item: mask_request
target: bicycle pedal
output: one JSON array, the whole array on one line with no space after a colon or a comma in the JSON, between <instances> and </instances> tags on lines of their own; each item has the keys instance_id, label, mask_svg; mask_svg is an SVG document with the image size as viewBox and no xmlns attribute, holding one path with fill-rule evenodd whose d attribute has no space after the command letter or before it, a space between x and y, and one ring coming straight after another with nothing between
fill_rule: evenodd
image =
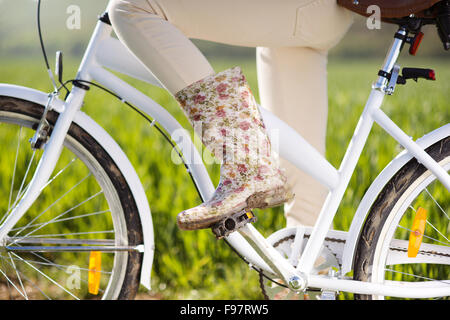
<instances>
[{"instance_id":1,"label":"bicycle pedal","mask_svg":"<svg viewBox=\"0 0 450 320\"><path fill-rule=\"evenodd\" d=\"M251 223L256 222L257 218L252 211L243 210L223 219L218 222L211 227L213 232L217 239L220 239L227 236L231 233L246 225L247 223Z\"/></svg>"}]
</instances>

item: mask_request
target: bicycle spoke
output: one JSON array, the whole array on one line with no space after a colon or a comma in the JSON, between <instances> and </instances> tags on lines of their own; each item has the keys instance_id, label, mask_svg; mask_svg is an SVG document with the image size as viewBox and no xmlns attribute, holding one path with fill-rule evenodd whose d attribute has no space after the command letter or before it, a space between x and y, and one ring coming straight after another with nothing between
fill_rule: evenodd
<instances>
[{"instance_id":1,"label":"bicycle spoke","mask_svg":"<svg viewBox=\"0 0 450 320\"><path fill-rule=\"evenodd\" d=\"M0 220L0 225L7 217L12 211L12 210L18 203L22 197L25 193L27 189L28 185L24 189L23 187L30 168L36 151L34 151L30 160L24 177L22 180L21 185L17 194L16 198L13 203L13 204L8 206L8 210L7 211L3 216L1 222Z\"/></svg>"},{"instance_id":2,"label":"bicycle spoke","mask_svg":"<svg viewBox=\"0 0 450 320\"><path fill-rule=\"evenodd\" d=\"M49 180L40 190L41 191L49 185L60 175L68 168L74 163L74 161L78 159L78 157L74 157L68 164L51 178Z\"/></svg>"},{"instance_id":3,"label":"bicycle spoke","mask_svg":"<svg viewBox=\"0 0 450 320\"><path fill-rule=\"evenodd\" d=\"M105 231L100 231L82 232L67 233L61 234L46 234L42 235L24 236L24 238L30 238L49 237L53 237L71 235L78 235L97 234L103 234L114 233L114 230L103 230ZM15 244L15 242L13 242L9 245Z\"/></svg>"},{"instance_id":4,"label":"bicycle spoke","mask_svg":"<svg viewBox=\"0 0 450 320\"><path fill-rule=\"evenodd\" d=\"M427 235L423 235L423 237L442 244L446 246L448 246L450 245L450 241L447 240L449 239L445 239L449 242L444 242L437 239L429 236ZM407 230L408 232L412 232L414 231L406 227L399 225L397 226L401 229Z\"/></svg>"},{"instance_id":5,"label":"bicycle spoke","mask_svg":"<svg viewBox=\"0 0 450 320\"><path fill-rule=\"evenodd\" d=\"M39 253L35 252L28 252L45 262L34 261L36 260L32 260L20 259L23 261L27 261L31 263L37 264L45 266L49 266L54 267L60 270L68 269L68 268L74 266L72 265L65 265L57 264L41 256ZM86 271L88 272L92 270L86 268L82 268L77 266L77 269L81 271ZM112 273L113 272L99 271L95 271L102 274L111 275ZM84 283L86 284L89 283L85 280L80 278L79 280ZM99 292L103 293L104 291L103 289L99 288Z\"/></svg>"},{"instance_id":6,"label":"bicycle spoke","mask_svg":"<svg viewBox=\"0 0 450 320\"><path fill-rule=\"evenodd\" d=\"M43 257L39 254L36 252L31 252L31 254L44 261L46 262L44 263L39 263L43 265L44 264L55 267L60 270L67 269L72 266L56 264L49 260ZM99 271L95 271L102 274L112 274L111 272ZM90 269L82 268L81 268L77 266L78 269L84 271L91 271ZM86 284L89 283L85 280L80 278L79 280L84 283ZM99 288L99 292L103 293L104 291L103 289ZM29 260L28 260L29 262L31 261Z\"/></svg>"},{"instance_id":7,"label":"bicycle spoke","mask_svg":"<svg viewBox=\"0 0 450 320\"><path fill-rule=\"evenodd\" d=\"M66 269L72 266L73 265L67 265L57 264L52 262L40 256L38 258L44 259L44 261L48 261L50 262L43 262L34 260L24 259L20 261L25 261L38 265L55 267L59 269ZM113 273L112 272L100 270L96 272L107 275L111 275ZM86 268L78 267L79 270L84 271L90 271L90 269ZM11 259L15 260L19 260L20 259L14 258Z\"/></svg>"},{"instance_id":8,"label":"bicycle spoke","mask_svg":"<svg viewBox=\"0 0 450 320\"><path fill-rule=\"evenodd\" d=\"M14 236L16 236L24 229L35 221L46 212L51 208L63 198L78 186L84 181L92 174L90 173L73 186L59 198L56 200L45 209L28 223L28 224L20 229Z\"/></svg>"},{"instance_id":9,"label":"bicycle spoke","mask_svg":"<svg viewBox=\"0 0 450 320\"><path fill-rule=\"evenodd\" d=\"M0 269L0 273L4 276L8 283L12 285L21 296L25 298L24 294L21 292L13 282L14 281L10 280L8 276ZM10 292L10 296L11 298L11 294Z\"/></svg>"},{"instance_id":10,"label":"bicycle spoke","mask_svg":"<svg viewBox=\"0 0 450 320\"><path fill-rule=\"evenodd\" d=\"M73 265L66 265L56 264L38 254L38 253L34 252L30 252L31 254L46 262L40 262L40 261L24 259L20 257L16 258L11 257L11 259L18 260L22 262L26 261L32 264L35 264L43 266L49 266L54 267L60 270L68 269L68 268L72 266ZM26 280L31 282L33 286L41 292L47 299L51 300L44 292L31 281L26 277L23 274L23 276ZM102 271L96 271L96 272L107 275L111 275L113 273L111 272L104 271L100 270ZM91 271L90 269L86 268L77 267L78 270L87 272ZM86 284L88 283L87 281L83 279L78 279L82 282ZM103 293L104 291L103 289L99 288L99 292ZM0 259L1 258L5 256L0 255ZM22 274L20 271L18 272Z\"/></svg>"},{"instance_id":11,"label":"bicycle spoke","mask_svg":"<svg viewBox=\"0 0 450 320\"><path fill-rule=\"evenodd\" d=\"M431 194L428 190L428 188L425 188L426 193L428 194L438 207L442 213L446 216L449 221L450 219L449 215L445 212L445 211L439 204L436 200Z\"/></svg>"},{"instance_id":12,"label":"bicycle spoke","mask_svg":"<svg viewBox=\"0 0 450 320\"><path fill-rule=\"evenodd\" d=\"M54 244L75 244L82 245L80 244L101 245L112 245L116 242L111 239L71 239L49 238L39 238L35 236L27 237L8 238L5 240L9 241L11 240L17 244L23 243Z\"/></svg>"},{"instance_id":13,"label":"bicycle spoke","mask_svg":"<svg viewBox=\"0 0 450 320\"><path fill-rule=\"evenodd\" d=\"M75 130L65 141L52 175L40 188L41 195L19 222L9 230L0 247L0 266L1 298L22 299L74 299L97 298L114 299L118 297L122 287L129 284L137 275L135 270L131 274L124 267L130 252L139 249L135 246L128 246L128 215L123 214L132 208L123 206L130 199L128 195L117 188L114 178L122 175L103 161L108 154L100 151L86 137ZM30 189L36 167L42 158L41 150L31 150L24 135L35 131L34 127L40 119L35 108L18 100L18 110L24 108L25 117L14 110L3 110L0 122L8 124L1 127L1 136L9 141L4 150L10 157L4 158L3 169L0 177L3 182L4 206L0 219L0 226L12 214ZM102 275L98 293L94 296L89 290L88 276L95 272ZM92 270L88 265L94 257L90 252L102 252L101 267L97 270Z\"/></svg>"},{"instance_id":14,"label":"bicycle spoke","mask_svg":"<svg viewBox=\"0 0 450 320\"><path fill-rule=\"evenodd\" d=\"M61 222L72 220L89 217L89 216L93 216L105 213L110 212L110 210L103 210L105 211L101 211L85 214L84 214L72 217L55 220L47 224L49 224ZM11 231L15 231L22 228L26 228L26 229L34 227L40 226L46 223L47 222L41 222L43 223L39 223L23 227L15 228L11 229Z\"/></svg>"},{"instance_id":15,"label":"bicycle spoke","mask_svg":"<svg viewBox=\"0 0 450 320\"><path fill-rule=\"evenodd\" d=\"M102 193L104 191L99 191L99 192L95 194L78 204L74 206L60 214L48 221L42 224L37 228L25 235L26 236L27 236L54 222L63 216L70 212L79 207L85 203L93 199ZM19 232L14 235L16 236L21 232ZM24 228L29 226L28 223Z\"/></svg>"},{"instance_id":16,"label":"bicycle spoke","mask_svg":"<svg viewBox=\"0 0 450 320\"><path fill-rule=\"evenodd\" d=\"M40 190L41 192L49 185L62 173L78 158L76 157L72 159L72 160L66 167L61 170L46 183ZM20 200L27 190L29 186L29 183L22 191L19 195L17 200L15 201L11 207L7 212L7 216L9 214L12 209L13 208L14 208L18 201L19 200ZM3 218L4 219L6 216Z\"/></svg>"},{"instance_id":17,"label":"bicycle spoke","mask_svg":"<svg viewBox=\"0 0 450 320\"><path fill-rule=\"evenodd\" d=\"M448 242L446 243L450 243L450 240L443 234L431 223L427 220L426 222L428 226L429 225L440 235Z\"/></svg>"},{"instance_id":18,"label":"bicycle spoke","mask_svg":"<svg viewBox=\"0 0 450 320\"><path fill-rule=\"evenodd\" d=\"M440 231L427 219L426 224L436 231L439 235L443 237L447 242L443 242L435 238L428 236L424 234L423 237L446 245L450 245L450 240ZM429 195L433 200L435 203L446 216L445 212L435 199L428 191L426 188L425 189ZM399 225L398 226L399 228L404 229L410 232L412 232L412 230L406 227ZM409 208L414 211L415 214L417 212L415 208L411 205L410 204Z\"/></svg>"},{"instance_id":19,"label":"bicycle spoke","mask_svg":"<svg viewBox=\"0 0 450 320\"><path fill-rule=\"evenodd\" d=\"M440 282L445 284L450 285L450 282L447 280L439 280L427 277L421 276L414 274L403 272L396 270L385 268L385 271L396 273L404 275L413 277L418 279L430 281L435 281Z\"/></svg>"},{"instance_id":20,"label":"bicycle spoke","mask_svg":"<svg viewBox=\"0 0 450 320\"><path fill-rule=\"evenodd\" d=\"M17 161L19 152L20 142L21 141L20 138L22 130L22 127L20 127L18 135L18 140L15 157L13 172L10 190L8 205L8 213L11 207L12 193L13 195L14 185L15 175L17 167ZM4 216L0 222L1 223L3 222Z\"/></svg>"},{"instance_id":21,"label":"bicycle spoke","mask_svg":"<svg viewBox=\"0 0 450 320\"><path fill-rule=\"evenodd\" d=\"M21 277L20 276L15 264L10 253L8 253L8 255L11 261L11 264L10 264L13 268L16 274L19 281L21 287L25 296L25 299L28 300L28 299L25 288L24 288Z\"/></svg>"},{"instance_id":22,"label":"bicycle spoke","mask_svg":"<svg viewBox=\"0 0 450 320\"><path fill-rule=\"evenodd\" d=\"M9 298L11 301L13 294L12 296L11 286L9 280L10 279L6 276L5 275L7 289L8 289ZM3 259L1 259L1 268L5 270L6 270Z\"/></svg>"},{"instance_id":23,"label":"bicycle spoke","mask_svg":"<svg viewBox=\"0 0 450 320\"><path fill-rule=\"evenodd\" d=\"M46 295L34 282L24 275L21 271L17 270L17 271L22 277L23 278L28 282L35 288L44 296L49 300L51 300L51 298ZM6 260L4 256L0 255L0 259L4 259L4 261L10 265L12 264L10 263ZM11 259L15 259L18 260L18 259L11 257Z\"/></svg>"},{"instance_id":24,"label":"bicycle spoke","mask_svg":"<svg viewBox=\"0 0 450 320\"><path fill-rule=\"evenodd\" d=\"M11 285L22 297L26 298L25 297L25 295L23 293L7 275L3 270L7 271L6 270L4 263L7 262L5 257L2 255L1 254L2 264L2 269L0 269L0 273L4 276L7 282L10 299L12 299Z\"/></svg>"},{"instance_id":25,"label":"bicycle spoke","mask_svg":"<svg viewBox=\"0 0 450 320\"><path fill-rule=\"evenodd\" d=\"M137 251L137 248L133 246L8 246L4 247L9 251L20 252L90 252L94 251L105 252L134 251Z\"/></svg>"},{"instance_id":26,"label":"bicycle spoke","mask_svg":"<svg viewBox=\"0 0 450 320\"><path fill-rule=\"evenodd\" d=\"M15 200L15 202L16 204L19 199L19 195L21 194L22 189L24 185L30 169L35 155L36 154L36 150L34 150L32 154L31 158L28 164L25 174L23 178L19 189L18 194Z\"/></svg>"},{"instance_id":27,"label":"bicycle spoke","mask_svg":"<svg viewBox=\"0 0 450 320\"><path fill-rule=\"evenodd\" d=\"M36 217L14 234L15 237L19 234L35 221L52 207L73 190L89 177L91 174L90 172L89 174L75 185L68 191L54 202ZM49 221L47 222L49 222L58 218L67 213L80 206L86 202L99 195L103 191L99 191L99 192L80 203L71 208ZM44 226L44 225L39 228L31 232L32 233L38 230Z\"/></svg>"},{"instance_id":28,"label":"bicycle spoke","mask_svg":"<svg viewBox=\"0 0 450 320\"><path fill-rule=\"evenodd\" d=\"M26 264L33 269L43 276L52 283L54 284L62 290L64 291L75 299L77 300L81 300L72 293L61 285L44 273L33 265L27 261L26 261L19 256L13 252L10 254L13 254L15 256L24 263Z\"/></svg>"}]
</instances>

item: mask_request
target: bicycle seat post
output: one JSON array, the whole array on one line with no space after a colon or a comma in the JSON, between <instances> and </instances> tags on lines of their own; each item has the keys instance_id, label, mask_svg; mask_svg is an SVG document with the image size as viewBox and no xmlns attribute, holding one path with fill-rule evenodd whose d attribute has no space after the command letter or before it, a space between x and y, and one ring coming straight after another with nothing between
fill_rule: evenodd
<instances>
[{"instance_id":1,"label":"bicycle seat post","mask_svg":"<svg viewBox=\"0 0 450 320\"><path fill-rule=\"evenodd\" d=\"M378 74L379 76L376 82L373 86L373 88L387 94L388 82L388 76L392 70L397 60L405 42L407 37L407 32L404 27L400 27L394 36L394 40L389 50L382 67Z\"/></svg>"}]
</instances>

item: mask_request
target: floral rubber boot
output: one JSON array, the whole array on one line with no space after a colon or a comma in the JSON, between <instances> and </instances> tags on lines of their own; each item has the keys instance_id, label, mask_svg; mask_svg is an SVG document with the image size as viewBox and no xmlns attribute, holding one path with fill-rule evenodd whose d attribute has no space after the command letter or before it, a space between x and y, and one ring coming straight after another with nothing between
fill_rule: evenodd
<instances>
[{"instance_id":1,"label":"floral rubber boot","mask_svg":"<svg viewBox=\"0 0 450 320\"><path fill-rule=\"evenodd\" d=\"M245 209L266 208L280 205L290 200L294 196L288 188L285 174L279 169L278 158L272 152L271 147L259 109L239 66L205 78L192 84L178 92L175 96L203 143L221 164L219 185L210 199L198 206L184 211L178 214L177 219L178 226L185 230L191 230L207 228L226 217Z\"/></svg>"}]
</instances>

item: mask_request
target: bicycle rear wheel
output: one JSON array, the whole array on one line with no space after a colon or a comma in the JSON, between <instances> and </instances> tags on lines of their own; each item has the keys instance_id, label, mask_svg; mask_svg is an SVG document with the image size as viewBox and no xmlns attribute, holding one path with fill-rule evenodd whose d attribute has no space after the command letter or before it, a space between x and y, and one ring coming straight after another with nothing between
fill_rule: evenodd
<instances>
[{"instance_id":1,"label":"bicycle rear wheel","mask_svg":"<svg viewBox=\"0 0 450 320\"><path fill-rule=\"evenodd\" d=\"M432 173L414 159L401 168L380 193L369 214L359 239L354 264L354 279L379 283L383 283L391 281L412 283L417 286L437 288L444 286L450 286L450 218L449 214L450 200L449 192L436 178ZM450 171L450 136L429 147L427 151L444 169ZM383 299L388 297L365 295L354 295L358 299ZM421 223L424 229L417 226ZM440 297L446 300L450 297Z\"/></svg>"},{"instance_id":2,"label":"bicycle rear wheel","mask_svg":"<svg viewBox=\"0 0 450 320\"><path fill-rule=\"evenodd\" d=\"M135 248L143 242L141 223L134 199L123 175L112 159L98 142L76 124L72 124L64 143L64 147L52 176L43 188L42 193L25 215L9 233L5 242L0 244L0 299L133 299L138 289L142 255ZM31 102L9 97L0 96L0 136L3 153L0 159L0 187L4 195L0 201L0 223L4 220L21 199L34 172L43 151L31 149L28 140L33 136L44 107ZM47 119L52 127L59 115L55 112L49 112Z\"/></svg>"}]
</instances>

